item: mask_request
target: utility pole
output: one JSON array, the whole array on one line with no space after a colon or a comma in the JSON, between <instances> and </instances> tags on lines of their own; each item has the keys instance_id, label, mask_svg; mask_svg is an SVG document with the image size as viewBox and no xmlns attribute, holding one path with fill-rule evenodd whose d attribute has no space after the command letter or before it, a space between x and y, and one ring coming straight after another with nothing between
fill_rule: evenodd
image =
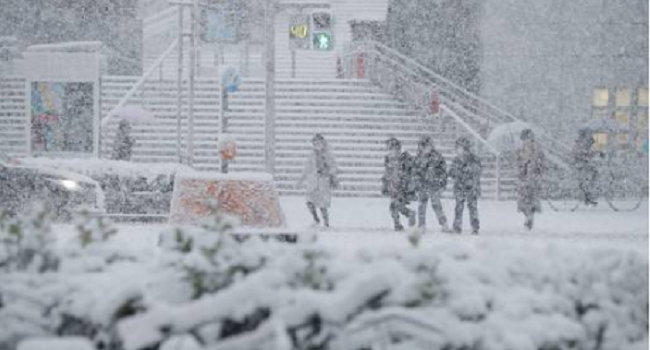
<instances>
[{"instance_id":1,"label":"utility pole","mask_svg":"<svg viewBox=\"0 0 650 350\"><path fill-rule=\"evenodd\" d=\"M182 139L182 126L181 122L182 110L182 86L183 64L183 52L184 30L184 22L183 18L184 14L184 8L182 5L178 5L179 20L178 37L178 42L177 46L178 52L177 83L177 113L176 117L177 125L176 135L177 137L176 152L179 164L183 162L181 141Z\"/></svg>"},{"instance_id":2,"label":"utility pole","mask_svg":"<svg viewBox=\"0 0 650 350\"><path fill-rule=\"evenodd\" d=\"M188 146L187 165L193 166L194 148L194 102L195 86L196 64L196 28L198 17L197 11L198 7L197 0L193 0L191 6L191 22L190 45L191 49L190 54L189 85L189 101L188 106L189 110L188 125Z\"/></svg>"},{"instance_id":3,"label":"utility pole","mask_svg":"<svg viewBox=\"0 0 650 350\"><path fill-rule=\"evenodd\" d=\"M195 86L196 64L196 33L197 11L198 7L197 0L190 1L173 1L169 4L178 6L179 18L178 68L177 85L177 154L180 163L183 159L181 149L181 145L182 133L181 129L182 107L183 66L184 54L184 39L189 36L190 42L189 82L188 101L188 132L186 144L186 152L184 160L187 165L193 166L194 144L194 102ZM184 7L190 7L190 33L184 33Z\"/></svg>"},{"instance_id":4,"label":"utility pole","mask_svg":"<svg viewBox=\"0 0 650 350\"><path fill-rule=\"evenodd\" d=\"M265 170L269 173L275 175L275 118L276 120L275 109L275 18L277 9L275 0L266 0L265 15L265 49L266 59L265 66L266 70L265 91L265 152Z\"/></svg>"}]
</instances>

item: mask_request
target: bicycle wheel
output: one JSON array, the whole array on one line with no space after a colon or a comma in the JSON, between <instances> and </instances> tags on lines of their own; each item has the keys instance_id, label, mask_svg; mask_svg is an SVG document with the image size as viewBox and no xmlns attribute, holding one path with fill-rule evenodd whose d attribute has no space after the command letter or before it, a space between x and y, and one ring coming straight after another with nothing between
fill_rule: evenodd
<instances>
[{"instance_id":1,"label":"bicycle wheel","mask_svg":"<svg viewBox=\"0 0 650 350\"><path fill-rule=\"evenodd\" d=\"M604 174L604 182L603 194L608 204L614 211L625 212L633 211L639 208L647 191L642 185L632 179L623 172L618 172L608 171Z\"/></svg>"},{"instance_id":2,"label":"bicycle wheel","mask_svg":"<svg viewBox=\"0 0 650 350\"><path fill-rule=\"evenodd\" d=\"M571 176L569 172L560 172L562 173L557 173L547 179L545 186L545 199L549 206L555 211L575 211L581 204L581 198L577 181Z\"/></svg>"}]
</instances>

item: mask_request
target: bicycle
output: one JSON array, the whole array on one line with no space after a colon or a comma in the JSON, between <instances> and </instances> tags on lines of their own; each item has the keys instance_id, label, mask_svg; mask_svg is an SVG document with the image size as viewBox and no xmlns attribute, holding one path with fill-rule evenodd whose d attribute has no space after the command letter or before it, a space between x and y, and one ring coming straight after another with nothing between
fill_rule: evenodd
<instances>
[{"instance_id":1,"label":"bicycle","mask_svg":"<svg viewBox=\"0 0 650 350\"><path fill-rule=\"evenodd\" d=\"M647 157L640 157L632 152L610 152L603 155L593 162L593 168L583 168L577 169L573 167L566 168L558 167L549 170L545 183L545 200L554 211L575 211L583 204L588 204L592 200L603 198L611 209L618 212L627 212L637 210L648 195L648 181L643 174L647 174ZM593 176L588 172L593 171Z\"/></svg>"}]
</instances>

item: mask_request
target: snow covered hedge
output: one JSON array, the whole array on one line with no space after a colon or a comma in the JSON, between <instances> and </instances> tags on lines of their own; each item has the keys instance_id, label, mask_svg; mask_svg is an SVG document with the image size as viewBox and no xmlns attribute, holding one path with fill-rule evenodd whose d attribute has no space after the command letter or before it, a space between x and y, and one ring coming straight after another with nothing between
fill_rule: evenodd
<instances>
[{"instance_id":1,"label":"snow covered hedge","mask_svg":"<svg viewBox=\"0 0 650 350\"><path fill-rule=\"evenodd\" d=\"M46 337L87 338L99 349L151 350L258 349L369 349L376 342L392 343L393 349L492 349L496 350L607 349L648 349L648 259L646 251L620 248L566 247L545 243L443 239L429 245L384 248L380 250L334 248L313 241L290 245L253 238L238 243L227 234L233 222L217 215L202 227L171 228L160 233L157 246L128 245L132 234L122 235L101 219L87 217L78 219L73 239L55 240L47 224L46 214L20 220L1 218L0 226L0 349L15 349L22 340ZM21 347L33 349L44 341L32 341Z\"/></svg>"}]
</instances>

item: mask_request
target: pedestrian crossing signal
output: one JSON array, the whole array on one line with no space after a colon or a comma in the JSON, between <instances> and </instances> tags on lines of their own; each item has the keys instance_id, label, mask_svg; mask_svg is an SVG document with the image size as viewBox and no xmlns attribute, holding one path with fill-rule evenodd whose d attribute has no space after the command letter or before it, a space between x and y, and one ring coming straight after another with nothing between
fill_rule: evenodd
<instances>
[{"instance_id":1,"label":"pedestrian crossing signal","mask_svg":"<svg viewBox=\"0 0 650 350\"><path fill-rule=\"evenodd\" d=\"M327 32L322 32L318 33L314 33L313 38L313 46L315 50L323 51L327 51L332 50L333 46L332 37L331 33Z\"/></svg>"}]
</instances>

